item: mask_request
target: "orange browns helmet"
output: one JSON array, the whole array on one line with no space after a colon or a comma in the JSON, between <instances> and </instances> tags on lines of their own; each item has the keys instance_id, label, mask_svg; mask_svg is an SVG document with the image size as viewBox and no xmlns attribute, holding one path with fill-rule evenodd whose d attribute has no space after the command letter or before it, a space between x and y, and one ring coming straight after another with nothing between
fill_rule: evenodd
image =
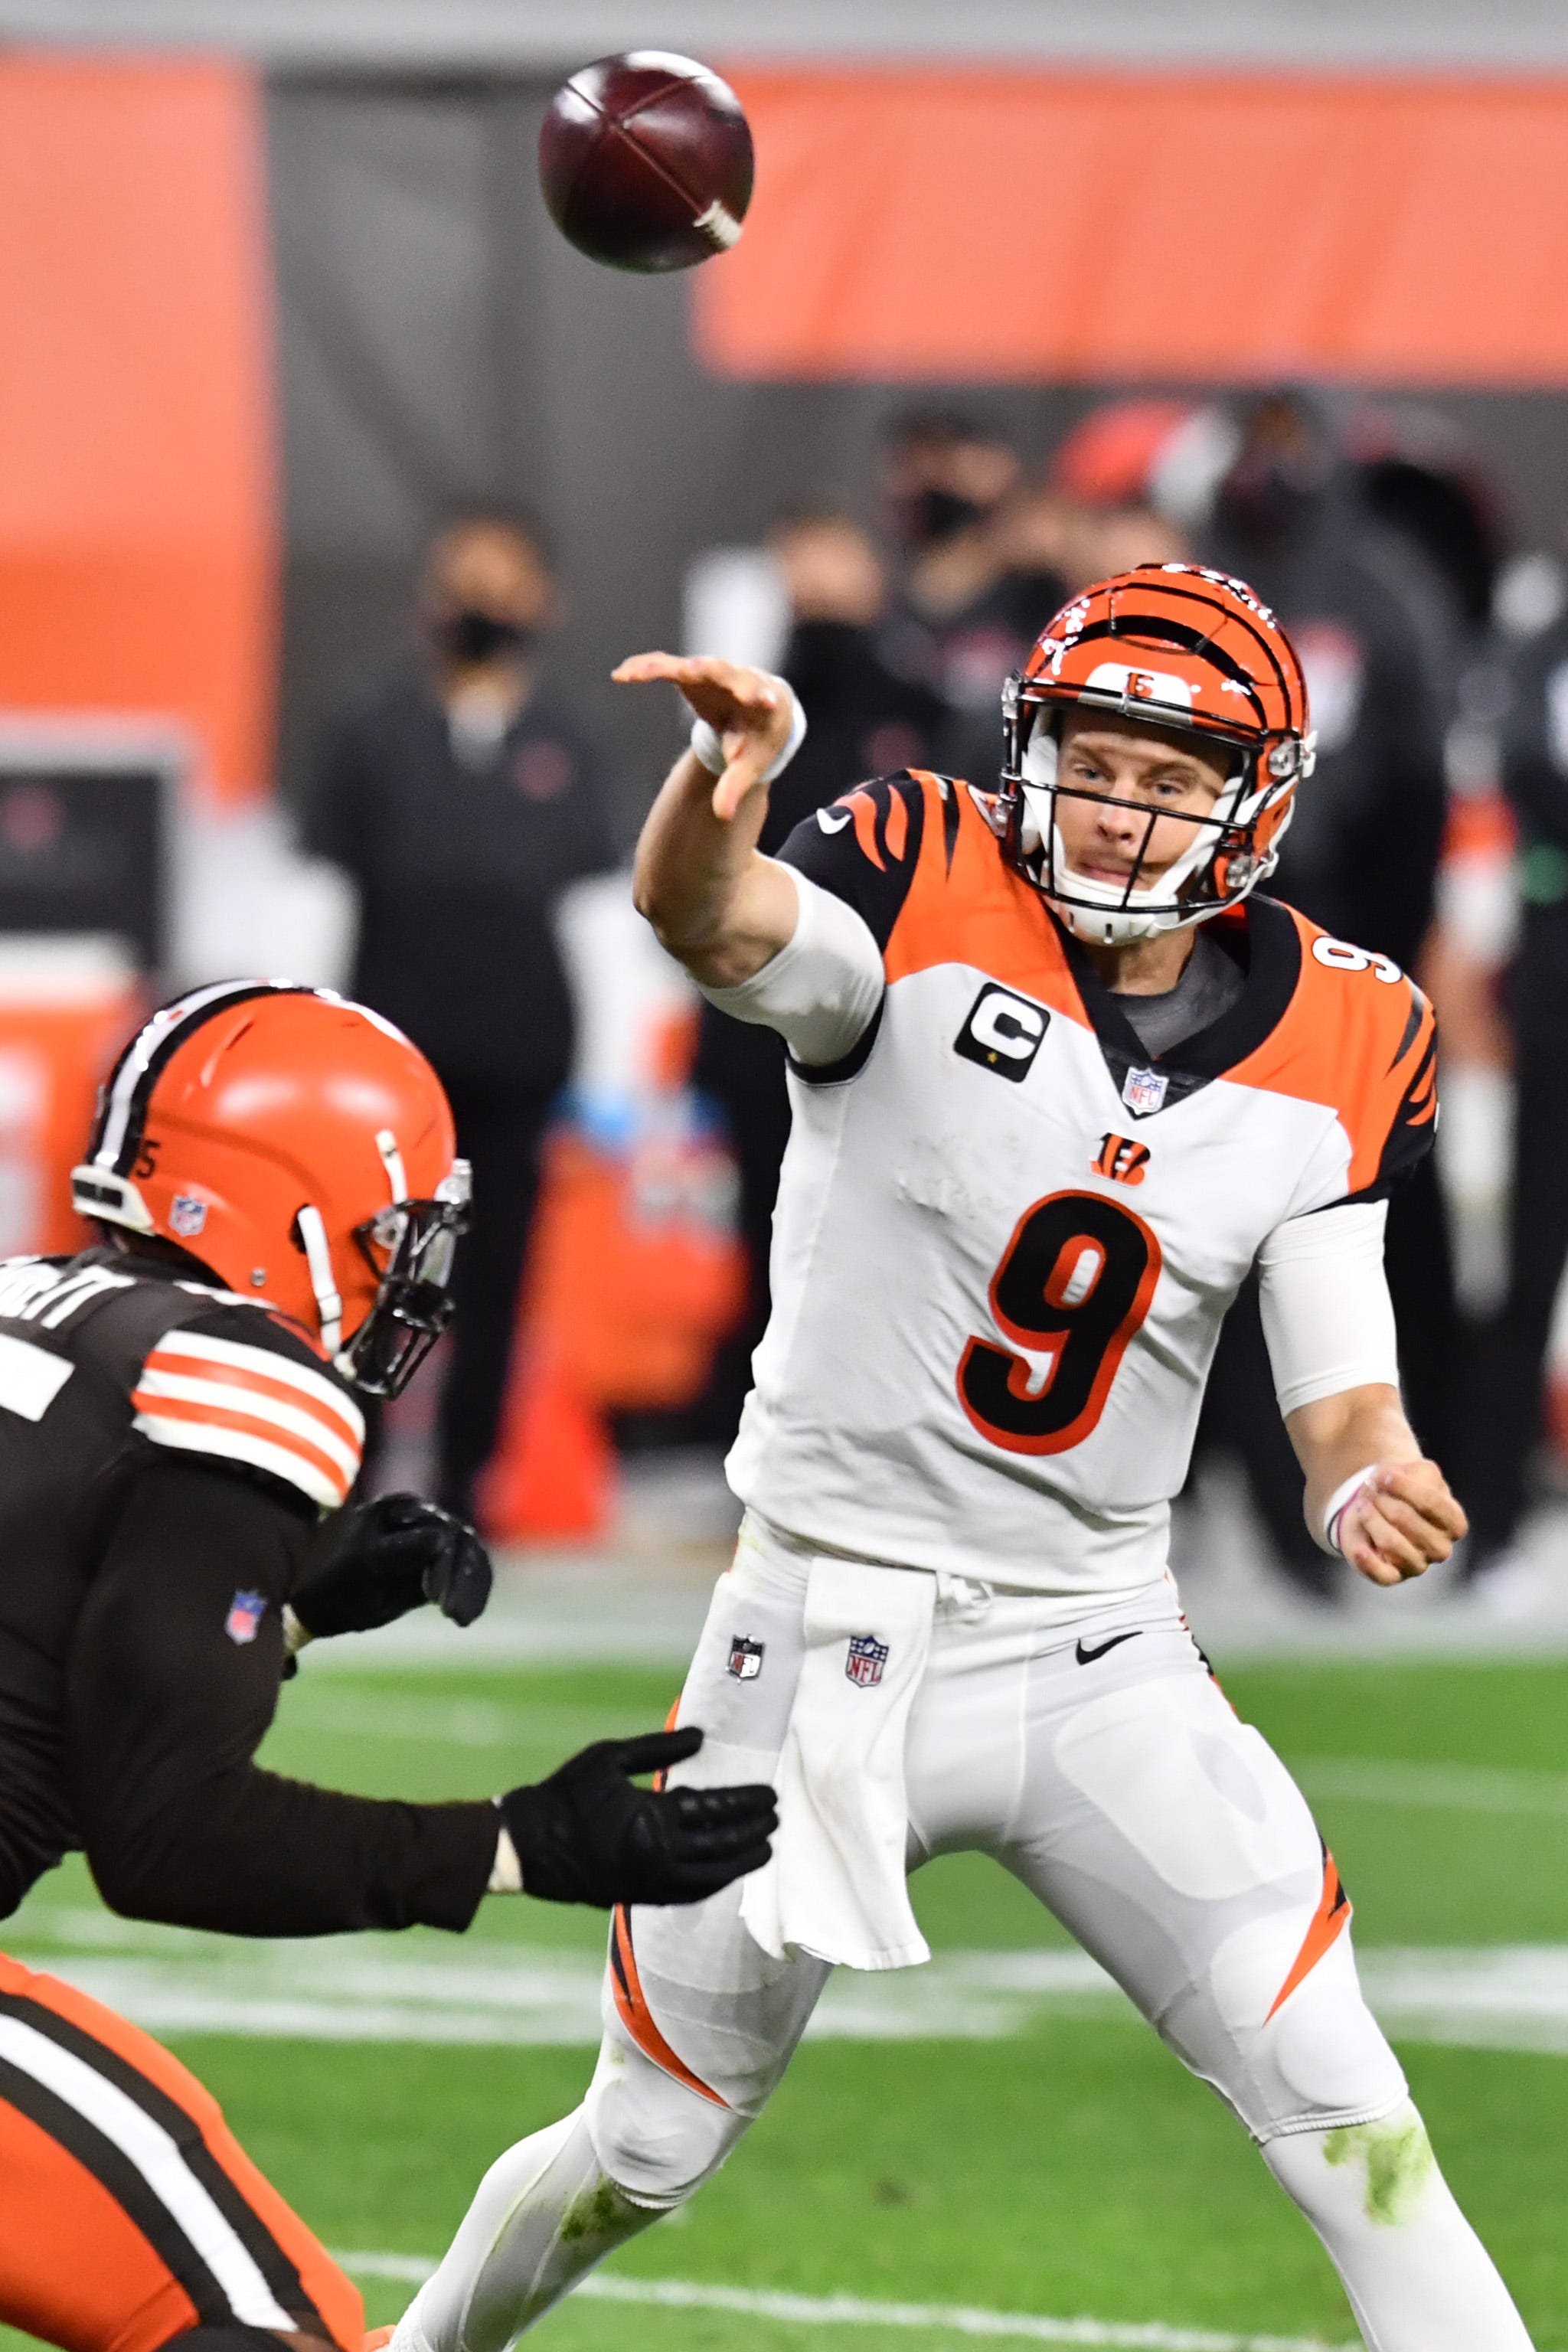
<instances>
[{"instance_id":1,"label":"orange browns helmet","mask_svg":"<svg viewBox=\"0 0 1568 2352\"><path fill-rule=\"evenodd\" d=\"M129 1043L102 1089L86 1160L72 1171L73 1205L86 1218L170 1242L196 1258L239 1297L268 1305L303 1328L351 1382L370 1396L395 1395L450 1319L449 1285L455 1241L465 1226L470 1173L456 1156L452 1116L439 1080L421 1053L391 1023L329 991L237 980L198 989L161 1008Z\"/></svg>"},{"instance_id":2,"label":"orange browns helmet","mask_svg":"<svg viewBox=\"0 0 1568 2352\"><path fill-rule=\"evenodd\" d=\"M1302 667L1277 618L1243 582L1205 567L1171 562L1145 565L1087 588L1058 611L1004 692L1005 747L1001 801L1007 853L1077 934L1108 946L1200 921L1237 902L1273 869L1299 782L1311 772L1315 756ZM1060 715L1068 709L1101 710L1187 731L1235 751L1231 778L1208 815L1194 819L1193 845L1150 887L1141 887L1142 855L1121 884L1075 874L1066 859L1057 817ZM1136 803L1148 824L1144 850L1157 813Z\"/></svg>"}]
</instances>

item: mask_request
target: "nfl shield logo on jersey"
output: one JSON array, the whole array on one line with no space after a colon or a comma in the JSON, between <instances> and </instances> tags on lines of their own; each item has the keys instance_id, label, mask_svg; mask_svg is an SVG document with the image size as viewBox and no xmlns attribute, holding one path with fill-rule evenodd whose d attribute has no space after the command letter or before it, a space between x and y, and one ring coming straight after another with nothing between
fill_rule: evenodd
<instances>
[{"instance_id":1,"label":"nfl shield logo on jersey","mask_svg":"<svg viewBox=\"0 0 1568 2352\"><path fill-rule=\"evenodd\" d=\"M765 1644L744 1637L733 1637L730 1650L727 1671L733 1678L742 1681L755 1679L761 1672Z\"/></svg>"},{"instance_id":2,"label":"nfl shield logo on jersey","mask_svg":"<svg viewBox=\"0 0 1568 2352\"><path fill-rule=\"evenodd\" d=\"M236 1645L247 1645L253 1642L267 1607L266 1596L258 1591L242 1589L237 1591L225 1622L225 1633Z\"/></svg>"},{"instance_id":3,"label":"nfl shield logo on jersey","mask_svg":"<svg viewBox=\"0 0 1568 2352\"><path fill-rule=\"evenodd\" d=\"M880 1683L890 1647L869 1633L849 1638L846 1669L847 1678L861 1687L871 1687Z\"/></svg>"},{"instance_id":4,"label":"nfl shield logo on jersey","mask_svg":"<svg viewBox=\"0 0 1568 2352\"><path fill-rule=\"evenodd\" d=\"M1146 1068L1128 1070L1122 1087L1122 1099L1137 1117L1153 1115L1163 1108L1169 1084L1168 1076Z\"/></svg>"}]
</instances>

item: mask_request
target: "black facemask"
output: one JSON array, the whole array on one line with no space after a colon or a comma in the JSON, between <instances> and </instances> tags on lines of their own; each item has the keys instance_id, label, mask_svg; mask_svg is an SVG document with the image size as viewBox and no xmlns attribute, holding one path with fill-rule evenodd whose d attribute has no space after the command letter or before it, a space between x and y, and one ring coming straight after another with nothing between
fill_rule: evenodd
<instances>
[{"instance_id":1,"label":"black facemask","mask_svg":"<svg viewBox=\"0 0 1568 2352\"><path fill-rule=\"evenodd\" d=\"M916 548L928 548L943 544L983 518L987 509L977 502L940 488L926 488L907 502L904 519L907 540Z\"/></svg>"},{"instance_id":2,"label":"black facemask","mask_svg":"<svg viewBox=\"0 0 1568 2352\"><path fill-rule=\"evenodd\" d=\"M440 651L453 661L465 667L525 655L537 641L537 630L476 607L461 606L438 619L434 633Z\"/></svg>"},{"instance_id":3,"label":"black facemask","mask_svg":"<svg viewBox=\"0 0 1568 2352\"><path fill-rule=\"evenodd\" d=\"M460 1160L443 1188L448 1198L399 1202L355 1229L354 1239L363 1255L381 1279L374 1307L338 1357L340 1365L359 1392L375 1398L395 1398L449 1324L454 1307L450 1289L454 1249L468 1223L468 1171Z\"/></svg>"}]
</instances>

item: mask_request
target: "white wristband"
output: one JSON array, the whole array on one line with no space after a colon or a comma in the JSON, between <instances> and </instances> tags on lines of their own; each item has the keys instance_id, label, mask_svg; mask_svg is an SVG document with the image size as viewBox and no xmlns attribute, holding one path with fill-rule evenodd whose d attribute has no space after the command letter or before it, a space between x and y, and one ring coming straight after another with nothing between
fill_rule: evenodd
<instances>
[{"instance_id":1,"label":"white wristband","mask_svg":"<svg viewBox=\"0 0 1568 2352\"><path fill-rule=\"evenodd\" d=\"M523 1891L520 1860L509 1832L503 1824L499 1829L496 1851L486 1891L490 1894L517 1894Z\"/></svg>"},{"instance_id":2,"label":"white wristband","mask_svg":"<svg viewBox=\"0 0 1568 2352\"><path fill-rule=\"evenodd\" d=\"M805 714L797 696L786 680L774 677L772 680L788 696L792 710L791 728L785 745L760 779L764 783L772 783L788 767L804 741L807 726ZM694 757L710 774L720 775L727 765L721 738L710 723L698 717L692 726L689 745Z\"/></svg>"},{"instance_id":3,"label":"white wristband","mask_svg":"<svg viewBox=\"0 0 1568 2352\"><path fill-rule=\"evenodd\" d=\"M284 1602L280 1612L286 1656L293 1657L314 1638L311 1633L298 1618L290 1604Z\"/></svg>"},{"instance_id":4,"label":"white wristband","mask_svg":"<svg viewBox=\"0 0 1568 2352\"><path fill-rule=\"evenodd\" d=\"M1344 1557L1340 1540L1340 1523L1345 1510L1374 1474L1377 1465L1367 1465L1345 1480L1334 1490L1323 1509L1321 1529L1313 1531L1321 1549L1341 1557Z\"/></svg>"}]
</instances>

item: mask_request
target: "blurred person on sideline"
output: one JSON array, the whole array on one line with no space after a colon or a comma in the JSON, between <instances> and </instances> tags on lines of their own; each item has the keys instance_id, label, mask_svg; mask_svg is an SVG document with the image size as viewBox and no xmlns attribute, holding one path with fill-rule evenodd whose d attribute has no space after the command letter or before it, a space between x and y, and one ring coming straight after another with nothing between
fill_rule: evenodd
<instances>
[{"instance_id":1,"label":"blurred person on sideline","mask_svg":"<svg viewBox=\"0 0 1568 2352\"><path fill-rule=\"evenodd\" d=\"M458 1313L437 1422L437 1499L472 1517L478 1482L497 1442L548 1118L574 1062L574 1010L552 918L565 887L616 864L601 755L573 715L538 684L540 652L559 601L541 530L528 516L488 509L456 518L436 535L426 556L419 604L422 646L374 680L329 729L303 825L304 846L344 869L357 888L360 927L351 991L405 1031L433 1062L453 1107L460 1147L476 1171L473 1218L455 1276Z\"/></svg>"},{"instance_id":2,"label":"blurred person on sideline","mask_svg":"<svg viewBox=\"0 0 1568 2352\"><path fill-rule=\"evenodd\" d=\"M934 688L899 675L884 657L879 638L887 606L886 569L864 527L845 513L825 510L787 515L773 529L768 541L784 581L791 622L780 669L798 696L809 726L800 751L773 790L763 833L763 850L771 855L797 825L858 780L934 761L948 713ZM717 1350L709 1383L690 1419L695 1436L727 1445L733 1438L751 1379L751 1360L770 1314L769 1262L773 1206L791 1123L784 1043L775 1031L739 1021L703 1002L692 1080L723 1110L739 1173L741 1235L747 1265L747 1296L742 1318Z\"/></svg>"},{"instance_id":3,"label":"blurred person on sideline","mask_svg":"<svg viewBox=\"0 0 1568 2352\"><path fill-rule=\"evenodd\" d=\"M1064 590L1053 547L1041 554L1010 528L1015 500L1024 483L1018 454L1005 436L957 413L921 409L896 418L885 441L882 497L900 562L889 642L899 665L929 679L959 717L993 710L1001 682L1022 660Z\"/></svg>"},{"instance_id":4,"label":"blurred person on sideline","mask_svg":"<svg viewBox=\"0 0 1568 2352\"><path fill-rule=\"evenodd\" d=\"M1415 968L1431 922L1447 815L1445 743L1458 652L1439 598L1425 591L1415 553L1393 546L1367 509L1326 400L1304 390L1280 389L1258 396L1241 415L1234 458L1220 480L1201 551L1210 562L1247 577L1279 614L1303 661L1317 740L1317 772L1282 846L1273 891L1335 937L1384 955L1406 972ZM1428 1159L1390 1206L1386 1265L1401 1337L1401 1367L1411 1419L1427 1448L1457 1462L1461 1341L1447 1220L1434 1160ZM1299 1519L1296 1468L1268 1401L1267 1366L1255 1285L1248 1285L1227 1318L1209 1389L1200 1444L1237 1454L1282 1565L1300 1587L1327 1598L1336 1579Z\"/></svg>"},{"instance_id":5,"label":"blurred person on sideline","mask_svg":"<svg viewBox=\"0 0 1568 2352\"><path fill-rule=\"evenodd\" d=\"M1068 586L1062 561L1064 519L1057 503L1026 480L1017 453L1006 437L962 415L921 408L895 419L885 446L882 499L901 562L898 593L888 636L890 657L937 688L952 713L940 750L943 766L965 776L994 762L994 707L1003 681L1021 662Z\"/></svg>"},{"instance_id":6,"label":"blurred person on sideline","mask_svg":"<svg viewBox=\"0 0 1568 2352\"><path fill-rule=\"evenodd\" d=\"M1191 551L1176 488L1192 425L1206 414L1189 404L1152 397L1108 402L1091 410L1058 446L1047 470L1045 494L1054 500L1060 516L1060 565L1070 590L1145 562L1182 561Z\"/></svg>"},{"instance_id":7,"label":"blurred person on sideline","mask_svg":"<svg viewBox=\"0 0 1568 2352\"><path fill-rule=\"evenodd\" d=\"M1548 1347L1555 1304L1568 1255L1568 1192L1561 1174L1568 1137L1563 1076L1568 1066L1568 617L1560 617L1516 653L1509 675L1510 698L1502 732L1502 783L1519 830L1520 936L1506 982L1506 1009L1512 1034L1516 1108L1506 1288L1500 1309L1482 1337L1468 1423L1473 1511L1472 1574L1506 1573L1531 1492L1531 1463L1543 1434Z\"/></svg>"}]
</instances>

